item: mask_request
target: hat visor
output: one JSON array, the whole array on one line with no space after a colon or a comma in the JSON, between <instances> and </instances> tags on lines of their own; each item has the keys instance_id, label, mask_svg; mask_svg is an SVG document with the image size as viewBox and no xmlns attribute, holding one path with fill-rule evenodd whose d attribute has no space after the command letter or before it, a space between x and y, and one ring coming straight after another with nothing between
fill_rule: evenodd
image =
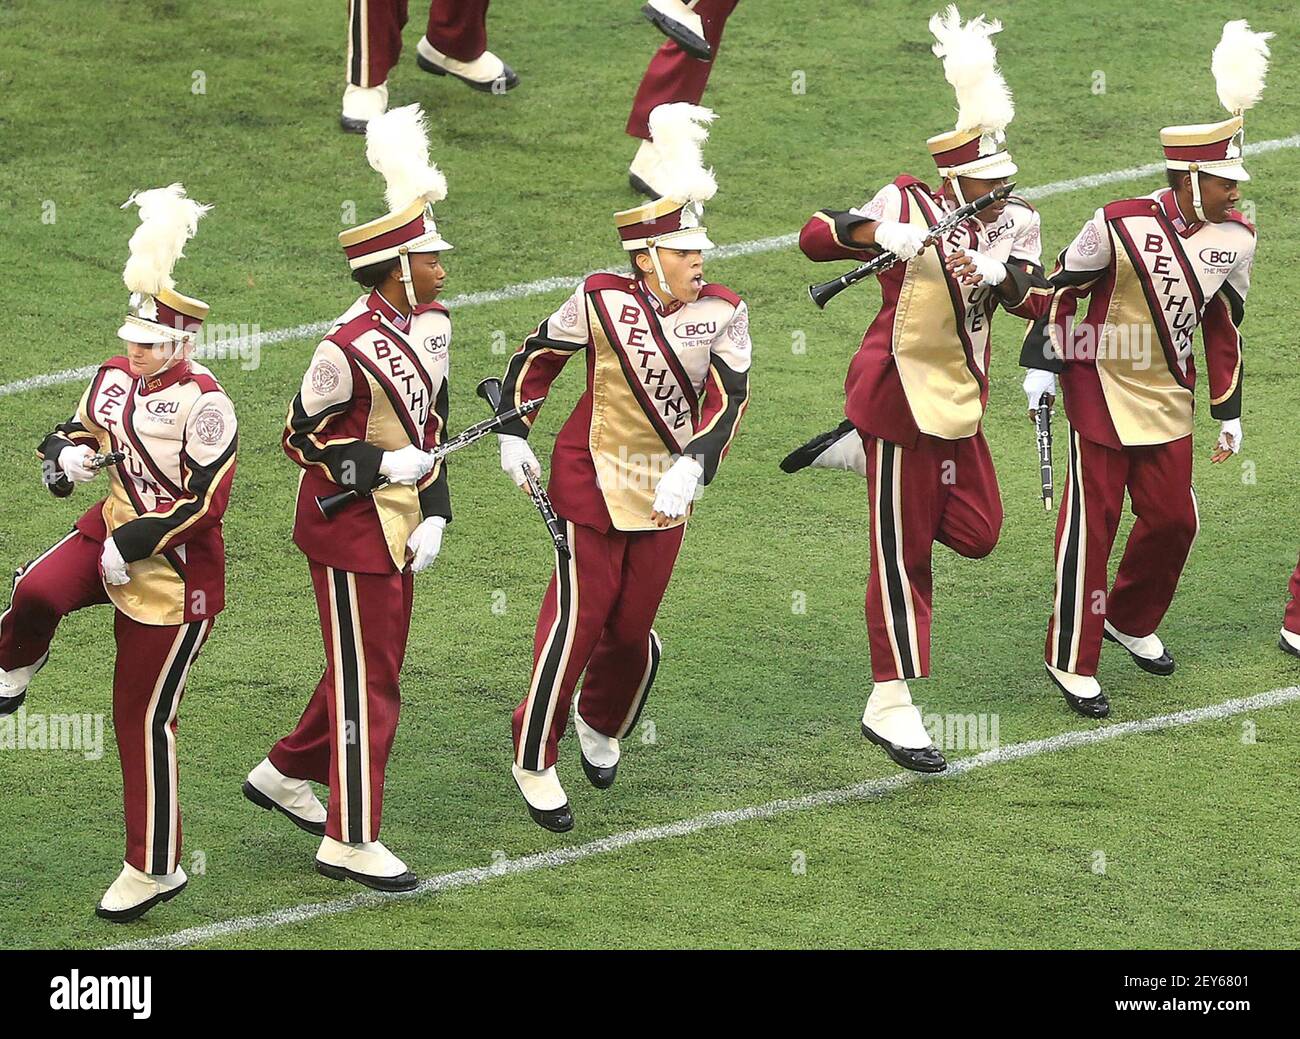
<instances>
[{"instance_id":1,"label":"hat visor","mask_svg":"<svg viewBox=\"0 0 1300 1039\"><path fill-rule=\"evenodd\" d=\"M118 338L128 342L145 345L175 342L176 336L167 334L163 329L154 330L133 322L123 322L118 331Z\"/></svg>"},{"instance_id":2,"label":"hat visor","mask_svg":"<svg viewBox=\"0 0 1300 1039\"><path fill-rule=\"evenodd\" d=\"M1008 178L1018 173L1018 166L1007 156L991 166L976 169L969 173L963 172L960 167L952 170L957 176L975 180L1000 180Z\"/></svg>"},{"instance_id":3,"label":"hat visor","mask_svg":"<svg viewBox=\"0 0 1300 1039\"><path fill-rule=\"evenodd\" d=\"M406 247L409 253L422 253L441 252L451 250L453 246L435 232L416 239Z\"/></svg>"},{"instance_id":4,"label":"hat visor","mask_svg":"<svg viewBox=\"0 0 1300 1039\"><path fill-rule=\"evenodd\" d=\"M681 251L700 251L715 248L715 244L709 239L705 228L699 227L660 237L655 243L659 247Z\"/></svg>"},{"instance_id":5,"label":"hat visor","mask_svg":"<svg viewBox=\"0 0 1300 1039\"><path fill-rule=\"evenodd\" d=\"M1239 182L1246 182L1252 179L1240 161L1232 165L1216 168L1202 168L1200 172L1226 179Z\"/></svg>"}]
</instances>

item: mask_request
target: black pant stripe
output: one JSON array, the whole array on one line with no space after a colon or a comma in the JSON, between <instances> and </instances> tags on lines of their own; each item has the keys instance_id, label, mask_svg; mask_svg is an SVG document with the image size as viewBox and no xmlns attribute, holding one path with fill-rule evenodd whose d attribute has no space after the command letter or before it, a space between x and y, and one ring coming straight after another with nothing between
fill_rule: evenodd
<instances>
[{"instance_id":1,"label":"black pant stripe","mask_svg":"<svg viewBox=\"0 0 1300 1039\"><path fill-rule=\"evenodd\" d=\"M572 589L570 571L572 560L564 560L556 554L557 596L558 600L555 633L542 664L542 669L537 685L527 731L524 735L522 766L525 770L538 771L542 769L547 732L547 718L551 701L557 695L564 676L561 672L561 663L564 658L571 618ZM575 540L571 524L568 538L572 549Z\"/></svg>"},{"instance_id":2,"label":"black pant stripe","mask_svg":"<svg viewBox=\"0 0 1300 1039\"><path fill-rule=\"evenodd\" d=\"M343 843L356 843L369 839L363 828L363 779L361 739L360 696L357 647L354 636L354 623L348 584L348 574L344 571L332 570L343 684L344 730L346 739L339 752L344 771L343 779L347 792L347 817L340 819Z\"/></svg>"},{"instance_id":3,"label":"black pant stripe","mask_svg":"<svg viewBox=\"0 0 1300 1039\"><path fill-rule=\"evenodd\" d=\"M171 792L171 767L167 729L177 700L181 694L184 677L194 655L204 622L189 622L166 676L150 722L150 752L152 757L154 791L153 842L150 851L150 873L161 875L171 872L170 854L171 834L175 813Z\"/></svg>"},{"instance_id":4,"label":"black pant stripe","mask_svg":"<svg viewBox=\"0 0 1300 1039\"><path fill-rule=\"evenodd\" d=\"M1059 590L1060 606L1057 621L1055 666L1060 670L1068 671L1073 647L1076 616L1075 600L1078 589L1083 515L1080 490L1082 481L1076 432L1070 430L1070 455L1069 464L1070 486L1070 508Z\"/></svg>"},{"instance_id":5,"label":"black pant stripe","mask_svg":"<svg viewBox=\"0 0 1300 1039\"><path fill-rule=\"evenodd\" d=\"M656 677L661 655L661 645L655 632L651 631L649 638L649 666L644 685L640 692L640 698L630 721L615 737L621 739L634 730L641 716L644 706L648 699Z\"/></svg>"},{"instance_id":6,"label":"black pant stripe","mask_svg":"<svg viewBox=\"0 0 1300 1039\"><path fill-rule=\"evenodd\" d=\"M903 679L916 678L911 652L905 584L897 561L900 533L898 529L899 517L895 515L893 488L898 446L889 442L881 441L880 469L877 474L878 520L880 524L882 552L890 610L893 618L894 640L898 653Z\"/></svg>"},{"instance_id":7,"label":"black pant stripe","mask_svg":"<svg viewBox=\"0 0 1300 1039\"><path fill-rule=\"evenodd\" d=\"M349 82L353 85L360 86L365 86L362 61L365 29L364 22L364 8L365 0L351 0L349 7L350 23L349 27L351 46L351 61Z\"/></svg>"}]
</instances>

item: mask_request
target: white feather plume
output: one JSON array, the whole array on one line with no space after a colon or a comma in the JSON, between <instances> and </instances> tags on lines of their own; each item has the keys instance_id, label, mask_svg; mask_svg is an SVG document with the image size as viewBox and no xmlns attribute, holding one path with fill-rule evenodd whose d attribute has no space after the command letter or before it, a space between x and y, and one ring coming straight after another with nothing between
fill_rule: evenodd
<instances>
[{"instance_id":1,"label":"white feather plume","mask_svg":"<svg viewBox=\"0 0 1300 1039\"><path fill-rule=\"evenodd\" d=\"M178 182L167 187L134 192L121 208L137 205L141 222L129 240L129 256L123 275L123 281L130 292L154 295L163 289L174 289L172 271L177 260L182 257L185 244L196 233L198 220L212 208L186 197L184 187Z\"/></svg>"},{"instance_id":2,"label":"white feather plume","mask_svg":"<svg viewBox=\"0 0 1300 1039\"><path fill-rule=\"evenodd\" d=\"M1003 140L1003 132L1015 115L1011 92L997 64L997 53L991 37L1003 29L1000 21L987 22L982 14L962 24L957 5L949 5L943 15L934 14L928 23L936 42L932 48L934 54L942 59L945 77L954 89L958 104L957 131L979 129L993 133L997 140Z\"/></svg>"},{"instance_id":3,"label":"white feather plume","mask_svg":"<svg viewBox=\"0 0 1300 1039\"><path fill-rule=\"evenodd\" d=\"M703 166L702 145L708 138L708 125L717 117L712 109L682 102L657 105L651 112L648 121L650 134L657 156L656 172L652 176L653 185L664 197L680 203L709 201L716 193L717 185L713 170Z\"/></svg>"},{"instance_id":4,"label":"white feather plume","mask_svg":"<svg viewBox=\"0 0 1300 1039\"><path fill-rule=\"evenodd\" d=\"M428 129L425 114L419 104L415 103L388 111L368 121L366 132L366 154L369 165L384 177L386 184L386 203L390 212L400 211L420 199L430 203L441 201L447 196L447 186L444 174L430 161Z\"/></svg>"},{"instance_id":5,"label":"white feather plume","mask_svg":"<svg viewBox=\"0 0 1300 1039\"><path fill-rule=\"evenodd\" d=\"M1229 113L1235 114L1253 107L1259 100L1264 88L1270 53L1267 41L1275 35L1270 32L1252 32L1246 19L1226 22L1220 40L1213 52L1211 65L1220 102Z\"/></svg>"}]
</instances>

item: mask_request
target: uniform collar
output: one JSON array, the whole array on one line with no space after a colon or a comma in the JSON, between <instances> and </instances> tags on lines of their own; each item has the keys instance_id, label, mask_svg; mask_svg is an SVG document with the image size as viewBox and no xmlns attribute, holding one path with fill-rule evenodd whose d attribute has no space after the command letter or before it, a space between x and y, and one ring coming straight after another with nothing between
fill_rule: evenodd
<instances>
[{"instance_id":1,"label":"uniform collar","mask_svg":"<svg viewBox=\"0 0 1300 1039\"><path fill-rule=\"evenodd\" d=\"M191 364L188 359L182 358L170 367L163 371L150 376L138 376L138 391L140 395L148 395L165 389L179 382L187 381L192 375Z\"/></svg>"},{"instance_id":2,"label":"uniform collar","mask_svg":"<svg viewBox=\"0 0 1300 1039\"><path fill-rule=\"evenodd\" d=\"M383 318L402 332L409 331L411 317L400 312L389 303L377 289L371 291L367 304L370 309L378 312Z\"/></svg>"},{"instance_id":3,"label":"uniform collar","mask_svg":"<svg viewBox=\"0 0 1300 1039\"><path fill-rule=\"evenodd\" d=\"M1165 214L1170 220L1180 236L1186 238L1193 234L1204 226L1204 222L1200 221L1189 222L1185 220L1177 203L1176 193L1169 187L1156 194Z\"/></svg>"},{"instance_id":4,"label":"uniform collar","mask_svg":"<svg viewBox=\"0 0 1300 1039\"><path fill-rule=\"evenodd\" d=\"M667 316L687 305L682 301L674 299L665 307L655 293L645 284L643 279L637 279L637 285L643 297L658 316Z\"/></svg>"}]
</instances>

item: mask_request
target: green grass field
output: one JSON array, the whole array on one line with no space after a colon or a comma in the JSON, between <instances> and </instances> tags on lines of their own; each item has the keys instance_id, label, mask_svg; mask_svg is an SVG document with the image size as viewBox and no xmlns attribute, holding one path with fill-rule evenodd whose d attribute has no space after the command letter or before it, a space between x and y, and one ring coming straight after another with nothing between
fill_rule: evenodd
<instances>
[{"instance_id":1,"label":"green grass field","mask_svg":"<svg viewBox=\"0 0 1300 1039\"><path fill-rule=\"evenodd\" d=\"M614 833L892 776L898 771L857 733L871 678L861 606L868 561L865 483L848 474L778 472L785 451L840 418L842 376L879 293L863 285L818 314L803 287L830 274L789 248L715 261L706 270L749 300L755 349L752 406L720 476L702 498L657 624L666 649L658 683L611 792L584 783L571 736L560 759L578 828L558 838L529 821L510 777L509 714L527 687L533 625L552 557L535 515L500 472L492 446L464 453L450 467L455 518L436 566L420 577L382 837L424 877L582 844ZM1300 934L1300 703L908 784L884 796L642 844L549 869L205 943L241 947L1166 947L1294 947ZM0 385L105 359L127 300L119 278L135 216L116 209L133 189L183 180L193 197L216 204L178 269L179 287L212 303L212 320L276 330L334 318L355 298L336 239L351 201L359 220L381 213L381 182L364 163L362 142L336 130L345 37L340 3L0 2L0 221ZM189 891L136 925L114 929L91 912L121 864L120 780L110 732L100 761L65 752L0 751L0 947L107 945L355 894L313 871L314 840L242 800L242 776L296 720L322 666L319 632L304 561L289 539L296 472L277 446L282 419L315 343L303 338L264 346L257 365L212 361L241 417L240 467L226 523L230 603L191 676L179 731ZM523 78L508 97L484 96L414 68L415 23L391 83L393 104L422 101L451 191L438 224L450 241L448 297L621 264L610 213L635 203L624 176L634 143L621 130L634 88L658 40L632 0L592 0L582 12L523 0L496 0L489 19L492 44ZM707 154L722 186L707 221L715 242L738 243L796 231L816 207L856 205L899 171L932 176L924 138L952 126L952 98L924 25L935 5L897 2L750 3L733 15L706 100L720 113ZM1300 288L1298 152L1291 146L1249 160L1260 247L1247 311L1244 454L1221 467L1207 464L1215 429L1201 390L1196 482L1203 528L1163 634L1180 666L1168 680L1142 675L1112 646L1102 656L1113 725L1294 685L1300 666L1273 648L1297 551L1294 304ZM999 54L1019 107L1011 138L1024 188L1157 161L1160 126L1218 118L1208 55L1228 17L1277 31L1270 87L1248 122L1248 142L1300 133L1300 50L1281 0L1174 2L1152 7L1097 0L1082 19L1026 1L963 5L1005 20ZM934 678L912 688L926 712L996 714L1004 746L1088 728L1047 685L1040 658L1051 589L1053 522L1043 515L1017 360L1022 324L1004 313L994 325L994 386L986 425L1008 514L998 550L976 563L936 548ZM31 449L76 403L80 382L0 395L0 561L13 568L44 550L94 498L53 499L42 490ZM565 295L557 291L454 309L451 427L483 417L473 386ZM27 702L30 712L110 713L111 613L99 609L69 617ZM1042 202L1046 254L1054 256L1098 204L1159 187L1160 176L1059 193ZM575 366L557 384L534 439L546 450L582 386Z\"/></svg>"}]
</instances>

